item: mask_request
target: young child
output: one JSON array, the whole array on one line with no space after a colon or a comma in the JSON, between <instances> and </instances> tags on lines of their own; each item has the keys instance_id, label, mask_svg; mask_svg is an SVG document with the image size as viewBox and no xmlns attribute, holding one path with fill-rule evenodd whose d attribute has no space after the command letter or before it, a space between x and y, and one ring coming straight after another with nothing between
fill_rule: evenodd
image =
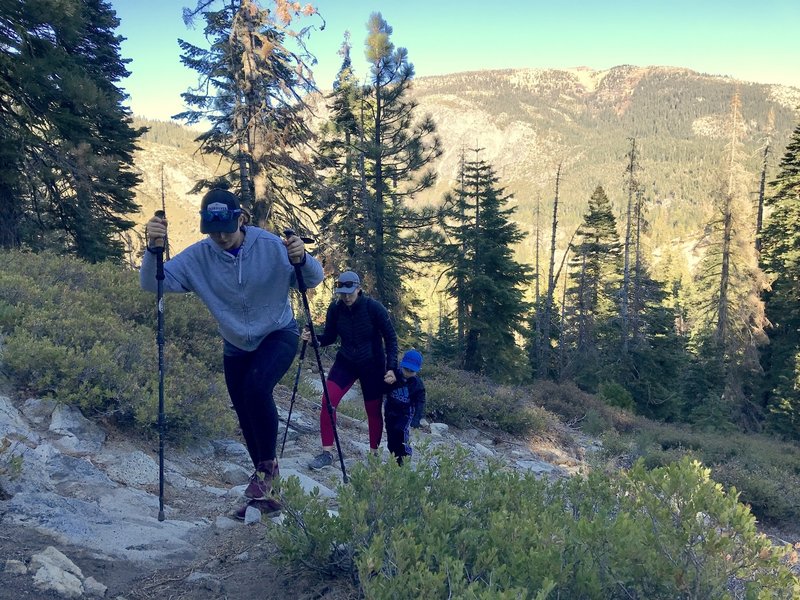
<instances>
[{"instance_id":1,"label":"young child","mask_svg":"<svg viewBox=\"0 0 800 600\"><path fill-rule=\"evenodd\" d=\"M389 450L396 458L398 464L402 465L404 456L412 456L412 451L409 441L409 429L415 421L419 427L419 421L424 413L425 399L425 388L418 375L422 362L422 356L419 351L412 349L405 353L400 363L399 369L385 378L388 389L384 409L384 417L387 436L387 446Z\"/></svg>"}]
</instances>

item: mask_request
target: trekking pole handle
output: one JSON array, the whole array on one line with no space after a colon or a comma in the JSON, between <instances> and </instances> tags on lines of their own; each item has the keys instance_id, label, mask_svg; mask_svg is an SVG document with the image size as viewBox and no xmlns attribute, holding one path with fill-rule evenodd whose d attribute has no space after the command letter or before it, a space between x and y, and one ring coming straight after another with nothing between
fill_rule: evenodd
<instances>
[{"instance_id":1,"label":"trekking pole handle","mask_svg":"<svg viewBox=\"0 0 800 600\"><path fill-rule=\"evenodd\" d=\"M153 248L164 248L166 242L165 238L158 238L153 241ZM166 219L166 214L164 210L158 210L154 212L154 217L161 219Z\"/></svg>"},{"instance_id":2,"label":"trekking pole handle","mask_svg":"<svg viewBox=\"0 0 800 600\"><path fill-rule=\"evenodd\" d=\"M304 293L307 289L302 273L300 263L293 263L290 258L290 262L294 268L299 290ZM283 232L285 237L287 240L296 235L295 231L290 228L286 228ZM313 238L304 237L300 236L300 239L305 243L309 243L313 242Z\"/></svg>"},{"instance_id":3,"label":"trekking pole handle","mask_svg":"<svg viewBox=\"0 0 800 600\"><path fill-rule=\"evenodd\" d=\"M164 269L164 260L163 260L166 243L166 238L159 238L154 240L152 249L155 251L157 259L156 272L156 280L161 281L165 280ZM166 217L165 211L161 210L156 210L154 216L161 219L165 219Z\"/></svg>"},{"instance_id":4,"label":"trekking pole handle","mask_svg":"<svg viewBox=\"0 0 800 600\"><path fill-rule=\"evenodd\" d=\"M295 235L299 235L291 228L286 228L283 233L287 239ZM298 236L306 244L315 242L314 238L306 236Z\"/></svg>"}]
</instances>

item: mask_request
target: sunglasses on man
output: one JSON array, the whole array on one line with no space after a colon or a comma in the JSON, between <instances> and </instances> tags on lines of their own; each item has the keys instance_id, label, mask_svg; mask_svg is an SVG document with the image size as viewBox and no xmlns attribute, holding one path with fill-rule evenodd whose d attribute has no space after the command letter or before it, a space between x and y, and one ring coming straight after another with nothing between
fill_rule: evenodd
<instances>
[{"instance_id":1,"label":"sunglasses on man","mask_svg":"<svg viewBox=\"0 0 800 600\"><path fill-rule=\"evenodd\" d=\"M337 288L352 289L354 289L358 284L354 282L350 281L346 282L337 282Z\"/></svg>"}]
</instances>

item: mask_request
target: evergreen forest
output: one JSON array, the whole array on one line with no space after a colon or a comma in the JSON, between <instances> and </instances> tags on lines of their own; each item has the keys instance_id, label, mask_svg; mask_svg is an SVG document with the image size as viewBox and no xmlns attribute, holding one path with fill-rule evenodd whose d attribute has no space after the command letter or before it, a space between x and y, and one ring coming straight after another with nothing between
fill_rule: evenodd
<instances>
[{"instance_id":1,"label":"evergreen forest","mask_svg":"<svg viewBox=\"0 0 800 600\"><path fill-rule=\"evenodd\" d=\"M341 68L329 91L313 80L313 60L304 46L308 20L320 18L313 8L278 1L273 12L251 0L226 3L203 1L185 12L186 22L206 28L208 48L180 41L182 63L197 72L198 85L183 94L189 109L174 118L188 125L208 124L199 134L172 124L135 120L123 103L126 60L120 55L115 12L102 0L79 3L62 19L56 1L11 3L2 16L2 152L0 242L4 249L49 250L88 260L137 264L132 244L141 176L133 161L140 145L155 144L198 153L212 169L192 182L194 194L215 185L235 190L257 225L277 230L287 224L318 236L317 252L330 274L349 268L363 274L364 288L388 307L404 342L425 349L435 361L513 384L544 379L569 382L649 418L730 431L765 431L800 440L800 366L798 245L800 209L800 118L791 93L779 100L762 85L731 82L677 69L618 67L607 73L552 71L467 73L416 81L410 50L395 44L395 32L379 12L370 15L361 41L346 34L340 47ZM492 116L492 128L536 118L536 147L549 162L535 169L519 163L515 171L494 147L453 143L449 114L459 108ZM355 73L351 53L365 52L370 72ZM563 112L553 110L555 97L561 98ZM426 113L435 96L440 108Z\"/></svg>"}]
</instances>

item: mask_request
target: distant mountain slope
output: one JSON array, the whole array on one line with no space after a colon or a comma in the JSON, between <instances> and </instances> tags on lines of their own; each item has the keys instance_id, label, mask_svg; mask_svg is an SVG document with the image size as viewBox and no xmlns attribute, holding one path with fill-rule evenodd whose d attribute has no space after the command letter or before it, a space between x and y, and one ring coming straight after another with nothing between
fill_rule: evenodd
<instances>
[{"instance_id":1,"label":"distant mountain slope","mask_svg":"<svg viewBox=\"0 0 800 600\"><path fill-rule=\"evenodd\" d=\"M749 83L672 67L639 67L626 65L599 72L587 68L479 71L418 78L412 87L421 112L433 115L445 152L435 167L439 175L437 186L419 198L418 202L436 202L455 183L461 151L482 148L481 157L493 163L501 179L520 207L517 219L531 232L536 198L541 196L543 228L550 222L556 166L562 163L560 228L562 236L569 236L581 219L594 186L601 183L619 211L624 203L623 177L631 138L635 136L640 153L641 177L651 202L649 218L657 245L694 234L711 216L711 200L719 181L721 157L729 137L727 128L731 99L738 88L746 130L744 142L756 192L762 148L774 120L772 166L776 164L800 115L800 88ZM174 249L200 238L197 228L198 195L188 193L196 179L214 174L214 162L194 153L196 132L171 123L142 122L151 127L135 160L144 178L136 197L143 207L141 218L144 222L161 205L161 168L164 164L165 196L173 233ZM524 244L520 259L532 260Z\"/></svg>"},{"instance_id":2,"label":"distant mountain slope","mask_svg":"<svg viewBox=\"0 0 800 600\"><path fill-rule=\"evenodd\" d=\"M602 71L580 68L569 70L516 70L482 71L418 78L413 89L421 110L434 116L445 151L437 166L439 177L438 187L427 195L427 200L439 197L454 182L462 149L484 148L481 157L493 163L508 191L513 192L520 207L518 219L530 225L537 195L542 197L542 211L551 210L557 164L563 162L561 191L563 235L579 223L591 192L600 183L618 208L624 200L623 179L631 136L637 139L642 169L641 178L652 201L650 217L657 240L661 242L695 231L710 215L710 198L718 184L720 158L730 135L726 131L731 100L738 88L746 127L745 143L756 190L761 148L767 138L771 111L774 119L773 165L782 153L789 134L799 118L800 89L743 82L672 67L638 67L625 65Z\"/></svg>"},{"instance_id":3,"label":"distant mountain slope","mask_svg":"<svg viewBox=\"0 0 800 600\"><path fill-rule=\"evenodd\" d=\"M170 242L172 250L177 251L202 238L199 231L198 212L202 194L194 194L190 191L199 179L211 177L215 174L215 161L201 156L197 150L198 144L194 141L198 132L174 123L141 119L136 118L135 125L151 128L139 142L140 149L135 156L135 165L142 178L142 183L136 188L136 198L141 207L140 215L133 217L139 223L145 223L162 205L162 166L163 170L164 203L170 224Z\"/></svg>"}]
</instances>

